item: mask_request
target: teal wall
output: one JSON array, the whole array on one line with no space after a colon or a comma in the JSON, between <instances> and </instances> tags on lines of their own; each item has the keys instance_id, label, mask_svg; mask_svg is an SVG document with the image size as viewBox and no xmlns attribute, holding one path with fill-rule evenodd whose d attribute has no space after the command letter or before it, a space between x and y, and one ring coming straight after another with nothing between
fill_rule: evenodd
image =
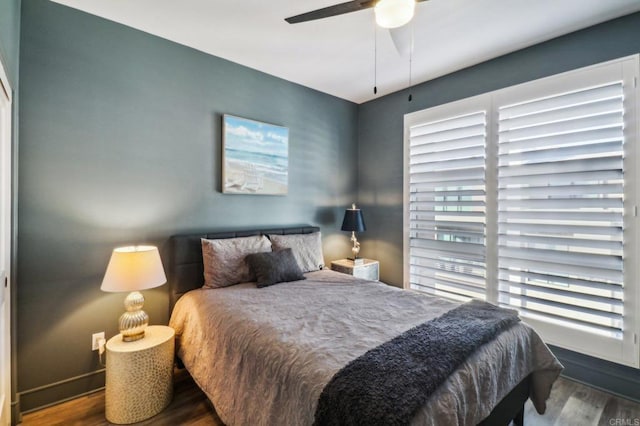
<instances>
[{"instance_id":1,"label":"teal wall","mask_svg":"<svg viewBox=\"0 0 640 426\"><path fill-rule=\"evenodd\" d=\"M445 76L417 86L411 90L413 101L408 103L408 90L398 92L359 106L359 132L358 185L360 206L366 216L367 230L362 236L362 256L380 260L382 281L401 287L403 282L403 121L405 114L566 71L640 52L640 12L552 40ZM602 362L567 351L561 351L562 359L568 367L566 373L573 377L640 400L640 371ZM379 158L385 158L384 168L380 166Z\"/></svg>"},{"instance_id":2,"label":"teal wall","mask_svg":"<svg viewBox=\"0 0 640 426\"><path fill-rule=\"evenodd\" d=\"M91 333L105 330L110 337L117 333L117 321L125 294L106 294L99 287L113 246L145 242L159 245L164 255L169 235L203 229L298 224L320 225L323 230L327 260L338 258L349 252L348 235L339 231L344 209L356 198L357 126L357 105L167 41L45 0L24 1L22 15L19 191L18 274L18 377L23 411L99 387L103 382L97 355L90 351ZM290 127L290 183L288 196L245 196L221 194L221 115L226 113ZM166 323L168 310L167 286L145 292L145 308L153 324ZM71 378L75 380L38 391L32 389Z\"/></svg>"}]
</instances>

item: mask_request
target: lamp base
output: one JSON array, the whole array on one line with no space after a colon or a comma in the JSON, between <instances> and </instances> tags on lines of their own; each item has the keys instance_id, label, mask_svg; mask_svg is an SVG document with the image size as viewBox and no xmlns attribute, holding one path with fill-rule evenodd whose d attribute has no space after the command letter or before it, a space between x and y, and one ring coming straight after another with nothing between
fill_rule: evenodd
<instances>
[{"instance_id":1,"label":"lamp base","mask_svg":"<svg viewBox=\"0 0 640 426\"><path fill-rule=\"evenodd\" d=\"M351 258L347 258L352 261L355 267L356 266L363 265L364 263L364 258L355 257L353 258L349 257Z\"/></svg>"},{"instance_id":2,"label":"lamp base","mask_svg":"<svg viewBox=\"0 0 640 426\"><path fill-rule=\"evenodd\" d=\"M360 244L357 239L354 231L352 231L352 235L350 239L353 243L352 251L353 257L349 259L353 260L358 259L358 255L360 251Z\"/></svg>"},{"instance_id":3,"label":"lamp base","mask_svg":"<svg viewBox=\"0 0 640 426\"><path fill-rule=\"evenodd\" d=\"M142 309L144 302L144 297L139 291L133 291L125 299L124 303L126 312L121 315L119 319L119 330L122 336L124 342L128 342L135 341L143 338L145 333L144 330L147 326L149 321L149 317Z\"/></svg>"},{"instance_id":4,"label":"lamp base","mask_svg":"<svg viewBox=\"0 0 640 426\"><path fill-rule=\"evenodd\" d=\"M134 335L122 335L122 340L125 342L131 342L139 340L145 337L145 332L143 331L139 333Z\"/></svg>"}]
</instances>

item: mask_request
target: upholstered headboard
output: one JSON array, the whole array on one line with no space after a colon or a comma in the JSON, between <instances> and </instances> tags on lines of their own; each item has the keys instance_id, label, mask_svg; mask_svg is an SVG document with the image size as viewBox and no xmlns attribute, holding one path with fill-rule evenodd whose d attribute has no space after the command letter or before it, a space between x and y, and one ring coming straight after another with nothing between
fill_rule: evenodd
<instances>
[{"instance_id":1,"label":"upholstered headboard","mask_svg":"<svg viewBox=\"0 0 640 426\"><path fill-rule=\"evenodd\" d=\"M170 314L178 299L185 293L191 290L202 287L204 283L201 238L212 239L219 239L252 236L253 235L278 234L282 235L289 234L306 234L320 231L319 227L303 225L299 226L242 230L219 230L186 235L178 235L170 237L170 262L168 283L170 294Z\"/></svg>"}]
</instances>

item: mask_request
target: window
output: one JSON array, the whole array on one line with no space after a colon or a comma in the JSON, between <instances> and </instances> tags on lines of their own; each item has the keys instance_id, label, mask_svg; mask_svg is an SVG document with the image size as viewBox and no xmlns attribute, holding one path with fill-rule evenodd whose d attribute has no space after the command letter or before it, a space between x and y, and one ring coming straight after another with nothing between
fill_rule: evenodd
<instances>
[{"instance_id":1,"label":"window","mask_svg":"<svg viewBox=\"0 0 640 426\"><path fill-rule=\"evenodd\" d=\"M638 347L638 248L636 164L639 150L637 85L639 61L636 56L551 77L407 115L405 119L406 134L405 223L406 268L405 287L459 300L479 298L520 310L521 318L535 327L549 343L621 363L640 366Z\"/></svg>"},{"instance_id":2,"label":"window","mask_svg":"<svg viewBox=\"0 0 640 426\"><path fill-rule=\"evenodd\" d=\"M462 300L472 297L485 299L485 187L486 111L472 111L465 114L419 124L410 128L409 212L411 225L409 231L411 283L412 288L438 295L443 295Z\"/></svg>"}]
</instances>

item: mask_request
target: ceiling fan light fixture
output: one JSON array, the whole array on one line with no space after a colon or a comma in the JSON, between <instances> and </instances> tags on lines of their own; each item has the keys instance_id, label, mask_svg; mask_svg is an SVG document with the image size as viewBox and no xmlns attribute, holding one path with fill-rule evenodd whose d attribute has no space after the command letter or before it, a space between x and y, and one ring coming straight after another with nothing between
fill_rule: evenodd
<instances>
[{"instance_id":1,"label":"ceiling fan light fixture","mask_svg":"<svg viewBox=\"0 0 640 426\"><path fill-rule=\"evenodd\" d=\"M415 0L381 0L376 3L374 8L376 23L383 28L396 28L405 25L413 18L416 4Z\"/></svg>"}]
</instances>

